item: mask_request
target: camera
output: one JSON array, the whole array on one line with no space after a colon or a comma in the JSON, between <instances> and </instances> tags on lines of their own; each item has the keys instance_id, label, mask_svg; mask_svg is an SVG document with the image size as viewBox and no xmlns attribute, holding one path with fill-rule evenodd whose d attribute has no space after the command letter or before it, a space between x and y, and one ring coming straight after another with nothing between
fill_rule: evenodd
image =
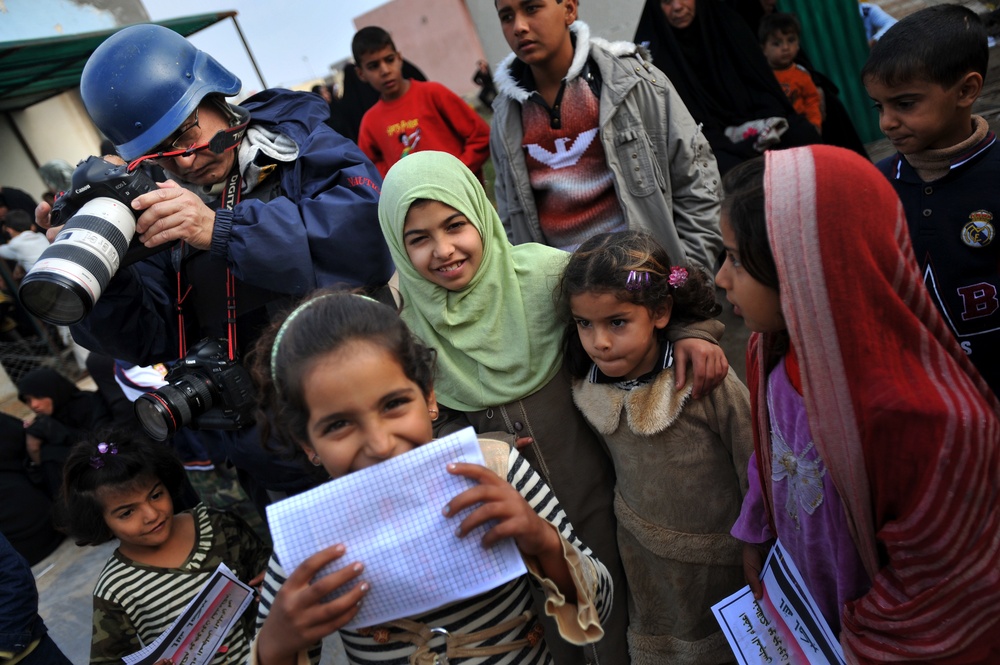
<instances>
[{"instance_id":1,"label":"camera","mask_svg":"<svg viewBox=\"0 0 1000 665\"><path fill-rule=\"evenodd\" d=\"M56 325L67 325L79 322L89 313L113 276L121 266L162 250L165 246L149 249L142 245L135 236L136 215L129 205L137 196L157 189L156 183L140 169L129 171L126 165L116 165L97 157L91 157L79 163L72 176L70 190L56 200L51 211L51 226L65 225L53 242L42 254L21 282L18 295L25 307L38 318Z\"/></svg>"},{"instance_id":2,"label":"camera","mask_svg":"<svg viewBox=\"0 0 1000 665\"><path fill-rule=\"evenodd\" d=\"M181 427L188 426L198 429L214 429L235 430L254 424L255 392L251 377L246 369L227 355L225 339L206 338L197 343L164 377L168 384L154 391L140 395L134 404L136 416L147 433L156 440L165 440Z\"/></svg>"}]
</instances>

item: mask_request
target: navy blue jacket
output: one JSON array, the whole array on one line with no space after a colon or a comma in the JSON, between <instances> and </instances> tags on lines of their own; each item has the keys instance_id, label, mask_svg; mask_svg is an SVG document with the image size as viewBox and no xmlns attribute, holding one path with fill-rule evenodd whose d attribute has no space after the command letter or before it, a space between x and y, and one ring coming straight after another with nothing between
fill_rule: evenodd
<instances>
[{"instance_id":1,"label":"navy blue jacket","mask_svg":"<svg viewBox=\"0 0 1000 665\"><path fill-rule=\"evenodd\" d=\"M227 264L239 285L295 298L321 286L379 286L386 283L394 270L376 217L381 181L378 172L357 146L325 126L328 106L316 95L277 89L261 92L241 104L251 113L251 126L263 126L291 138L299 146L299 157L292 163L279 163L269 179L280 178L280 186L266 201L251 198L240 201L232 210L217 210L209 258L218 265ZM179 356L176 305L177 295L176 275L192 257L207 252L174 250L162 252L118 271L88 317L72 328L75 339L87 348L142 365L172 360ZM217 335L217 321L202 321L186 327L190 344L207 335ZM191 297L196 303L211 287L194 282ZM239 331L243 348L256 336L252 330ZM237 310L242 307L237 293ZM225 312L219 307L220 320Z\"/></svg>"},{"instance_id":2,"label":"navy blue jacket","mask_svg":"<svg viewBox=\"0 0 1000 665\"><path fill-rule=\"evenodd\" d=\"M25 650L34 640L42 636L46 631L45 625L38 613L38 594L34 578L26 560L18 553L4 536L0 533L0 651L18 653Z\"/></svg>"},{"instance_id":3,"label":"navy blue jacket","mask_svg":"<svg viewBox=\"0 0 1000 665\"><path fill-rule=\"evenodd\" d=\"M992 132L975 149L954 162L950 172L940 179L925 183L900 153L884 159L876 165L892 183L902 201L916 258L923 273L925 285L960 345L994 392L1000 395L1000 239L996 236L1000 223L1000 151Z\"/></svg>"}]
</instances>

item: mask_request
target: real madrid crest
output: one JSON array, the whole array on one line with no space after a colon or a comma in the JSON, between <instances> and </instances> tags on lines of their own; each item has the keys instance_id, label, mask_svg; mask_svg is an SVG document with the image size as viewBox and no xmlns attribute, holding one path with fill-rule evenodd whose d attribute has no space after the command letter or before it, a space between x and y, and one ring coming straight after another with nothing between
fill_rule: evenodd
<instances>
[{"instance_id":1,"label":"real madrid crest","mask_svg":"<svg viewBox=\"0 0 1000 665\"><path fill-rule=\"evenodd\" d=\"M983 210L979 210L969 214L969 220L962 229L962 239L965 244L971 247L981 248L989 245L995 237L995 229L992 223L993 215L989 211Z\"/></svg>"}]
</instances>

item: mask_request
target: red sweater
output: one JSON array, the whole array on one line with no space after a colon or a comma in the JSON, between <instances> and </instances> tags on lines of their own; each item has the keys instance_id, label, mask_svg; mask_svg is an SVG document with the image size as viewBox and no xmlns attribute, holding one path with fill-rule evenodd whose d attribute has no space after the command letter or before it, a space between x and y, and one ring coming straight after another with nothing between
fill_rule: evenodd
<instances>
[{"instance_id":1,"label":"red sweater","mask_svg":"<svg viewBox=\"0 0 1000 665\"><path fill-rule=\"evenodd\" d=\"M392 165L411 152L426 150L435 150L449 153L457 157L482 179L481 168L489 156L489 125L463 100L440 83L409 80L410 88L400 98L390 101L380 100L364 114L359 132L358 145L373 162L383 177Z\"/></svg>"}]
</instances>

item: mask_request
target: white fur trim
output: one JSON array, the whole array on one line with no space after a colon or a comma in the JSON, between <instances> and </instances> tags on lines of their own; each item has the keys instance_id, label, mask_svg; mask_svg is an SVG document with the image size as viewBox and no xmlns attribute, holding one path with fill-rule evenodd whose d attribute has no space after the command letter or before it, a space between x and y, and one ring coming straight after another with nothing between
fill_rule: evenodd
<instances>
[{"instance_id":1,"label":"white fur trim","mask_svg":"<svg viewBox=\"0 0 1000 665\"><path fill-rule=\"evenodd\" d=\"M624 57L635 55L638 51L638 47L633 43L625 41L610 42L601 38L591 36L589 25L577 19L569 28L576 38L574 56L564 80L569 81L579 76L583 69L589 56L591 44L595 44L616 57ZM529 99L531 93L522 87L511 75L510 69L516 58L515 53L510 53L496 65L494 79L499 95L508 97L522 104Z\"/></svg>"}]
</instances>

